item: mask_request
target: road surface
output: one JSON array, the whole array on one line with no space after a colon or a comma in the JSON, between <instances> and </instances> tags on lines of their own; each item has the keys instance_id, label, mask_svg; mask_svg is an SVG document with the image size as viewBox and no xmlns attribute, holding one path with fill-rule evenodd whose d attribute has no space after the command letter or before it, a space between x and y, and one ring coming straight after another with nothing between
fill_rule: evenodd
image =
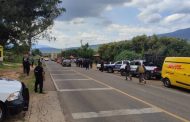
<instances>
[{"instance_id":1,"label":"road surface","mask_svg":"<svg viewBox=\"0 0 190 122\"><path fill-rule=\"evenodd\" d=\"M126 81L125 78L117 74L112 74L92 69L86 71L84 68L74 67L62 67L61 65L54 62L48 61L46 64L58 93L59 99L64 113L66 117L66 121L71 122L180 122L184 121L189 122L190 120L190 93L180 90L172 88L166 88L158 81L150 81L145 85L139 84L137 79L133 77L133 81Z\"/></svg>"}]
</instances>

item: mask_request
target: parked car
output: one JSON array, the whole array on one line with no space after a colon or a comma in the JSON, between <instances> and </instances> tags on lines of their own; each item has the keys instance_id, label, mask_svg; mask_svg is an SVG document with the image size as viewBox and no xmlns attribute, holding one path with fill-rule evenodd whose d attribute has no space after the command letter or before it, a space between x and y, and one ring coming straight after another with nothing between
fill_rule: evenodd
<instances>
[{"instance_id":1,"label":"parked car","mask_svg":"<svg viewBox=\"0 0 190 122\"><path fill-rule=\"evenodd\" d=\"M120 67L125 64L127 64L125 63L129 61L127 60L123 60L121 61L116 61L115 63L106 65L104 68L108 73L113 73L115 71L120 71Z\"/></svg>"},{"instance_id":2,"label":"parked car","mask_svg":"<svg viewBox=\"0 0 190 122\"><path fill-rule=\"evenodd\" d=\"M49 57L44 57L45 62L46 61L49 61Z\"/></svg>"},{"instance_id":3,"label":"parked car","mask_svg":"<svg viewBox=\"0 0 190 122\"><path fill-rule=\"evenodd\" d=\"M153 77L157 77L155 78L160 79L161 77L161 68L158 67L153 64L151 63L153 62L147 62L144 60L134 60L130 62L131 72L132 76L134 76L138 75L138 72L136 70L139 64L144 64L146 69L145 75L145 79L151 79ZM122 76L125 75L125 68L126 64L122 65L120 68L120 72Z\"/></svg>"},{"instance_id":4,"label":"parked car","mask_svg":"<svg viewBox=\"0 0 190 122\"><path fill-rule=\"evenodd\" d=\"M62 64L62 66L71 67L71 60L69 59L63 59Z\"/></svg>"},{"instance_id":5,"label":"parked car","mask_svg":"<svg viewBox=\"0 0 190 122\"><path fill-rule=\"evenodd\" d=\"M7 115L12 115L20 113L22 111L26 111L28 110L29 102L29 93L28 88L24 85L25 84L16 80L12 80L4 78L0 78L0 122L1 122L5 119Z\"/></svg>"},{"instance_id":6,"label":"parked car","mask_svg":"<svg viewBox=\"0 0 190 122\"><path fill-rule=\"evenodd\" d=\"M96 66L99 71L101 68L101 64L99 62ZM108 65L112 63L111 62L109 63L104 63L104 68ZM106 69L104 69L104 70L105 70Z\"/></svg>"},{"instance_id":7,"label":"parked car","mask_svg":"<svg viewBox=\"0 0 190 122\"><path fill-rule=\"evenodd\" d=\"M162 80L165 87L176 86L188 89L190 89L190 69L189 71L190 65L189 66L190 62L190 57L167 57L164 62L162 69Z\"/></svg>"}]
</instances>

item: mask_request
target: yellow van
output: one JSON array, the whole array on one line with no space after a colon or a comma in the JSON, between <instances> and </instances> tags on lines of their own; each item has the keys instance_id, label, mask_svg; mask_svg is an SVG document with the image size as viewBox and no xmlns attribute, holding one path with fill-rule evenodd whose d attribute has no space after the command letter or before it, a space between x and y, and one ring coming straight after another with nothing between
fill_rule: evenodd
<instances>
[{"instance_id":1,"label":"yellow van","mask_svg":"<svg viewBox=\"0 0 190 122\"><path fill-rule=\"evenodd\" d=\"M162 67L162 79L164 86L168 87L172 86L171 85L180 87L188 89L190 89L190 57L166 57Z\"/></svg>"}]
</instances>

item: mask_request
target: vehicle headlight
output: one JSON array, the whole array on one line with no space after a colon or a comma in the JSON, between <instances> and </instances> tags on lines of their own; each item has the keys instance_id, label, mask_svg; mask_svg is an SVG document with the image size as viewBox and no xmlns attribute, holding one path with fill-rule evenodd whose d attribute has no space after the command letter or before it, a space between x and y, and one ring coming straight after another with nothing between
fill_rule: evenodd
<instances>
[{"instance_id":1,"label":"vehicle headlight","mask_svg":"<svg viewBox=\"0 0 190 122\"><path fill-rule=\"evenodd\" d=\"M7 101L12 101L18 99L19 99L20 93L19 91L11 94L10 95L7 99Z\"/></svg>"}]
</instances>

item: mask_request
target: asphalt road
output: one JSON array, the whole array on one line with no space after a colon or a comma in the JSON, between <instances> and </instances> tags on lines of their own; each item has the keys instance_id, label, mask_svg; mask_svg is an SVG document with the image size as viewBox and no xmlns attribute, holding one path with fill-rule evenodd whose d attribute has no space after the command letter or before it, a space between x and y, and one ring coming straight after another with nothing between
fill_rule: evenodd
<instances>
[{"instance_id":1,"label":"asphalt road","mask_svg":"<svg viewBox=\"0 0 190 122\"><path fill-rule=\"evenodd\" d=\"M160 81L156 81L154 80L148 81L146 85L142 84L139 84L137 79L135 78L131 81L126 81L124 77L123 77L118 74L112 74L104 72L99 71L94 69L86 70L84 68L72 67L62 67L61 65L54 62L48 61L46 63L49 71L54 82L54 84L58 92L59 99L65 115L66 115L66 121L71 122L180 122L184 121L189 122L190 120L190 92L185 91L174 88L164 88Z\"/></svg>"}]
</instances>

